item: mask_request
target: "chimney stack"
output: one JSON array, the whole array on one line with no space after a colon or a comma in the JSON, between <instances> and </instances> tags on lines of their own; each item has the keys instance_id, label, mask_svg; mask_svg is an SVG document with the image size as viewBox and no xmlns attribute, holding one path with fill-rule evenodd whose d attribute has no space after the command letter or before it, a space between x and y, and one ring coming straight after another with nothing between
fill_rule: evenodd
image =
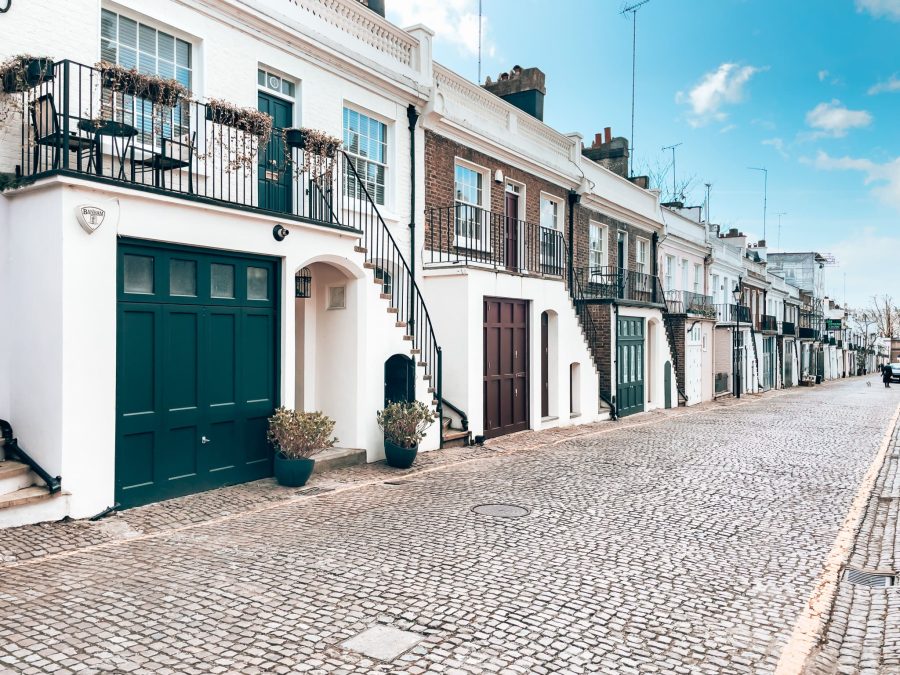
<instances>
[{"instance_id":1,"label":"chimney stack","mask_svg":"<svg viewBox=\"0 0 900 675\"><path fill-rule=\"evenodd\" d=\"M596 133L592 146L583 148L582 152L584 156L600 164L611 171L625 178L629 178L628 163L629 151L627 138L621 137L613 137L611 127L605 127L603 133Z\"/></svg>"},{"instance_id":2,"label":"chimney stack","mask_svg":"<svg viewBox=\"0 0 900 675\"><path fill-rule=\"evenodd\" d=\"M532 67L524 69L517 65L508 73L500 73L498 81L493 82L489 76L485 81L484 88L539 120L543 121L543 105L546 92L545 83L545 75L540 69Z\"/></svg>"}]
</instances>

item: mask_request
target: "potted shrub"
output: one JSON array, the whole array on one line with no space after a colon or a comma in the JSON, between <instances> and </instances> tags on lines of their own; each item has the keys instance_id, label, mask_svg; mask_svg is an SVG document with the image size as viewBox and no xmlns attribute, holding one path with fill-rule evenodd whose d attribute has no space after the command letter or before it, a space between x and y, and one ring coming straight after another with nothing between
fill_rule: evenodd
<instances>
[{"instance_id":1,"label":"potted shrub","mask_svg":"<svg viewBox=\"0 0 900 675\"><path fill-rule=\"evenodd\" d=\"M385 454L388 465L398 468L407 468L412 465L417 455L418 445L435 419L434 413L420 401L392 403L377 413L377 423L384 433Z\"/></svg>"},{"instance_id":2,"label":"potted shrub","mask_svg":"<svg viewBox=\"0 0 900 675\"><path fill-rule=\"evenodd\" d=\"M288 128L283 130L282 136L285 147L291 149L295 148L303 150L306 145L306 129L300 128Z\"/></svg>"},{"instance_id":3,"label":"potted shrub","mask_svg":"<svg viewBox=\"0 0 900 675\"><path fill-rule=\"evenodd\" d=\"M28 55L16 55L0 64L0 75L4 92L8 93L19 92L53 79L54 74L53 70L54 64L53 59L46 57L35 57Z\"/></svg>"},{"instance_id":4,"label":"potted shrub","mask_svg":"<svg viewBox=\"0 0 900 675\"><path fill-rule=\"evenodd\" d=\"M290 487L299 487L304 485L312 473L314 466L313 456L335 445L338 439L331 436L336 422L320 412L305 412L279 407L269 419L267 438L275 448L274 468L275 476L279 484Z\"/></svg>"}]
</instances>

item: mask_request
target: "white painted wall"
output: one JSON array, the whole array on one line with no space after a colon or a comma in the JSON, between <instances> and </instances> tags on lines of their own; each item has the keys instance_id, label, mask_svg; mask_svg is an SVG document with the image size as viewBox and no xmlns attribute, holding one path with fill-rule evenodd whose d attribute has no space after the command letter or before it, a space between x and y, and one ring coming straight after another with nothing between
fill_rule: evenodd
<instances>
[{"instance_id":1,"label":"white painted wall","mask_svg":"<svg viewBox=\"0 0 900 675\"><path fill-rule=\"evenodd\" d=\"M271 233L276 219L126 190L53 180L49 186L23 189L9 197L8 219L0 224L0 231L9 232L9 286L3 297L9 308L8 321L21 329L9 332L9 380L20 383L8 405L8 415L24 448L52 473L61 473L65 490L72 493L69 516L87 517L114 503L116 348L116 236L275 256L282 260L281 311L281 403L293 408L296 394L294 270L319 259L347 269L348 310L321 313L315 356L316 376L306 408L321 407L336 417L342 446L367 448L369 461L383 457L382 435L375 422L375 412L383 406L383 362L392 353L408 353L409 343L404 341L369 270L362 270L363 255L353 251L357 237L325 228L288 224L291 233L284 242L276 242ZM102 204L110 210L107 222L91 236L84 232L74 218L76 204ZM424 451L438 446L438 424L421 447ZM420 400L430 401L424 380L419 383Z\"/></svg>"},{"instance_id":2,"label":"white painted wall","mask_svg":"<svg viewBox=\"0 0 900 675\"><path fill-rule=\"evenodd\" d=\"M8 199L0 193L0 315L2 322L2 330L0 330L0 419L10 419L10 341L15 328L9 321L12 299L11 257L10 242L10 225L8 213Z\"/></svg>"},{"instance_id":3,"label":"white painted wall","mask_svg":"<svg viewBox=\"0 0 900 675\"><path fill-rule=\"evenodd\" d=\"M530 385L529 416L532 430L592 422L598 419L598 375L564 284L558 280L549 280L469 268L437 270L425 270L422 290L435 320L436 330L444 347L444 396L466 411L473 434L480 435L484 430L483 372L483 301L486 296L529 300L529 353ZM556 411L557 419L541 420L540 374L541 314L545 310L556 314L557 352L551 349L550 412ZM571 363L579 363L580 416L571 416L569 410L569 371ZM551 323L551 346L554 331Z\"/></svg>"}]
</instances>

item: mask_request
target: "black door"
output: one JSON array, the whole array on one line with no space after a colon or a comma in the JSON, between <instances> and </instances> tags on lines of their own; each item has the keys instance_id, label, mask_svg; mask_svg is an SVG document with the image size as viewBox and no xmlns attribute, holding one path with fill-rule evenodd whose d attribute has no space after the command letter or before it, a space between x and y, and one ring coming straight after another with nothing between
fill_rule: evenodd
<instances>
[{"instance_id":1,"label":"black door","mask_svg":"<svg viewBox=\"0 0 900 675\"><path fill-rule=\"evenodd\" d=\"M410 402L415 400L415 365L413 359L401 354L395 354L386 361L384 366L385 390L385 405L395 402Z\"/></svg>"},{"instance_id":2,"label":"black door","mask_svg":"<svg viewBox=\"0 0 900 675\"><path fill-rule=\"evenodd\" d=\"M505 225L505 237L506 265L507 269L518 271L518 215L519 201L518 194L507 191L505 194L506 210Z\"/></svg>"},{"instance_id":3,"label":"black door","mask_svg":"<svg viewBox=\"0 0 900 675\"><path fill-rule=\"evenodd\" d=\"M124 508L271 475L272 457L266 441L267 420L277 403L277 314L278 262L272 259L137 242L119 245L117 342L116 499Z\"/></svg>"},{"instance_id":4,"label":"black door","mask_svg":"<svg viewBox=\"0 0 900 675\"><path fill-rule=\"evenodd\" d=\"M292 202L291 196L292 176L292 167L286 163L284 144L280 130L291 127L293 122L292 103L259 91L258 96L258 107L260 111L269 114L273 119L273 132L266 147L258 152L258 190L259 208L290 214Z\"/></svg>"},{"instance_id":5,"label":"black door","mask_svg":"<svg viewBox=\"0 0 900 675\"><path fill-rule=\"evenodd\" d=\"M485 297L484 304L484 436L491 437L527 429L529 425L528 389L529 385L528 356L528 301Z\"/></svg>"}]
</instances>

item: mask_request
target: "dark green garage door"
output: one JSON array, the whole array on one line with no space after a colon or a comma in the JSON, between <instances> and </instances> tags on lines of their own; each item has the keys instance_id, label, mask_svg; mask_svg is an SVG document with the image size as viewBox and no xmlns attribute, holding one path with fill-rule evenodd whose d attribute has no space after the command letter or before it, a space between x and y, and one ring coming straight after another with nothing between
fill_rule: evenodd
<instances>
[{"instance_id":1,"label":"dark green garage door","mask_svg":"<svg viewBox=\"0 0 900 675\"><path fill-rule=\"evenodd\" d=\"M618 331L617 370L618 414L624 416L643 411L644 391L644 318L630 317L619 317L617 327Z\"/></svg>"},{"instance_id":2,"label":"dark green garage door","mask_svg":"<svg viewBox=\"0 0 900 675\"><path fill-rule=\"evenodd\" d=\"M124 508L226 485L257 479L271 474L271 455L265 437L267 419L277 402L277 294L279 269L277 261L197 249L169 248L139 243L122 243L118 251L116 499Z\"/></svg>"}]
</instances>

